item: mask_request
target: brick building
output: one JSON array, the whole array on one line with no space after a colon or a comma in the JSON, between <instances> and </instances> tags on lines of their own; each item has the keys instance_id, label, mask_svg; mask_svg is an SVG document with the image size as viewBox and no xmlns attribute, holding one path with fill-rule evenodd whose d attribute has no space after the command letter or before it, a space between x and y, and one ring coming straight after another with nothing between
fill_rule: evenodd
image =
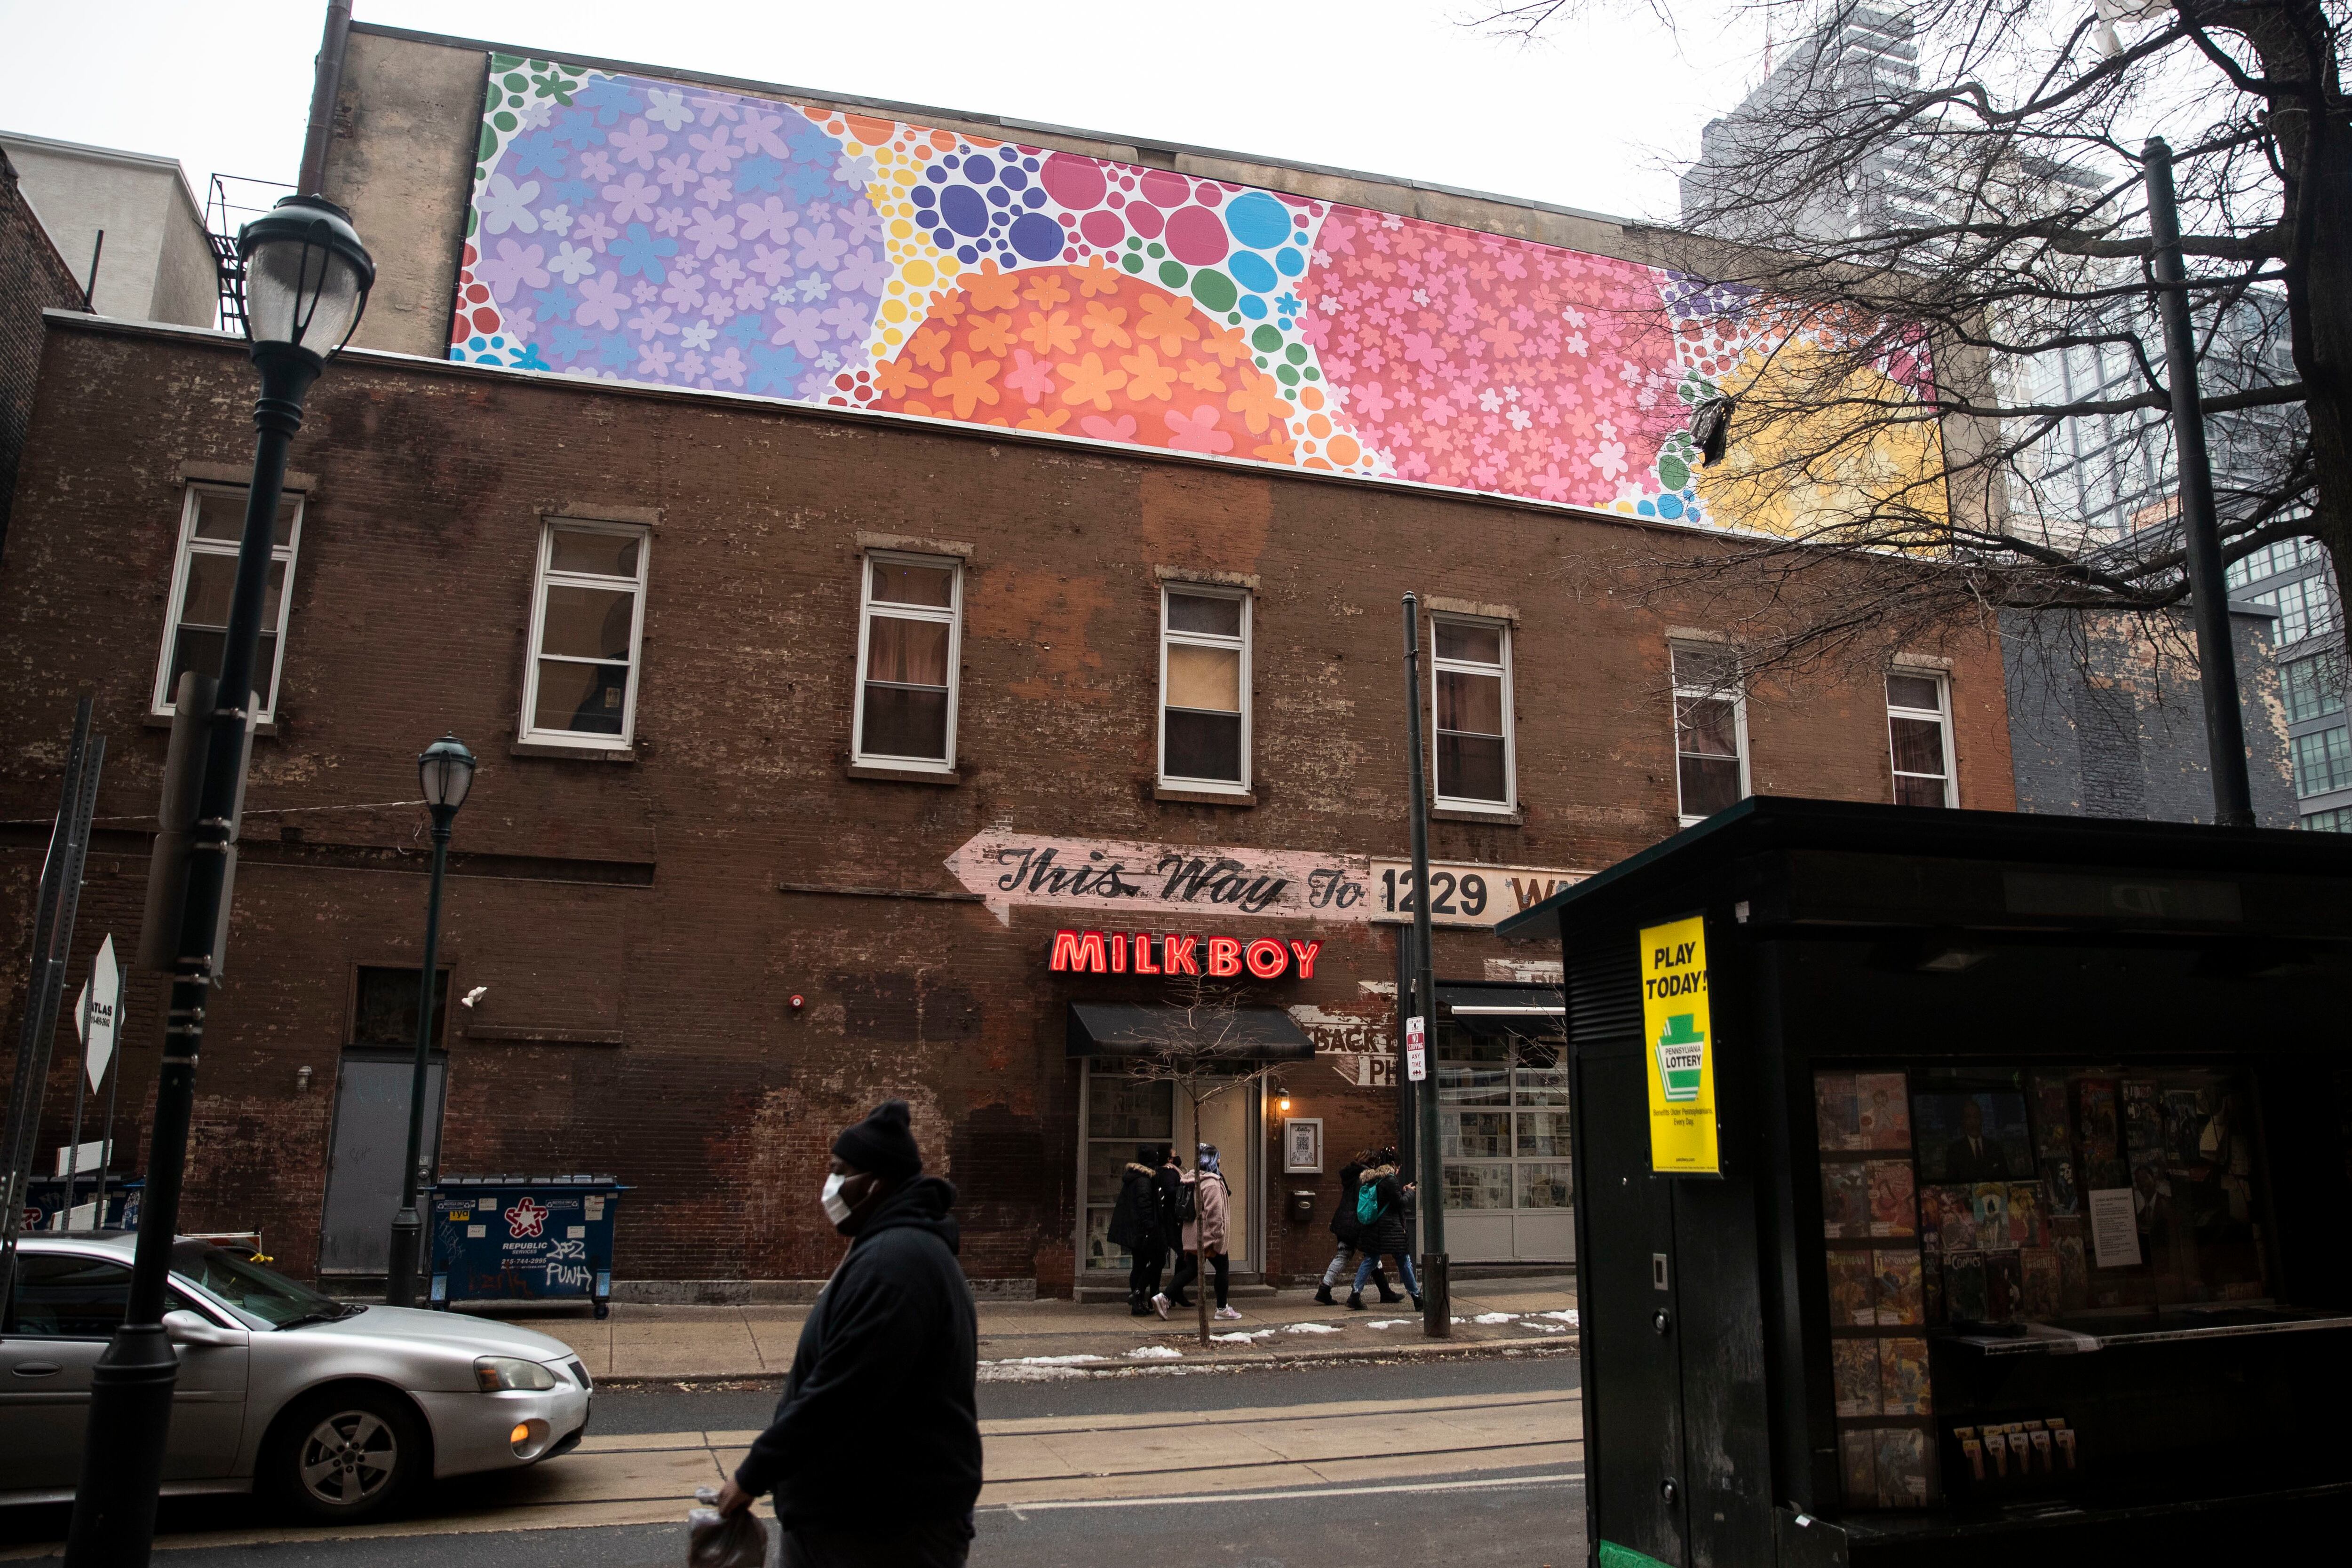
<instances>
[{"instance_id":1,"label":"brick building","mask_svg":"<svg viewBox=\"0 0 2352 1568\"><path fill-rule=\"evenodd\" d=\"M1584 214L1215 155L998 124L642 68L527 61L482 46L354 26L326 178L383 270L361 337L312 392L282 530L282 608L250 784L226 980L208 1020L186 1224L261 1228L292 1270L380 1270L383 1137L414 1022L425 857L412 757L452 730L483 758L457 831L444 936L437 1164L449 1172L610 1170L628 1183L615 1271L624 1291L741 1295L822 1279L838 1252L814 1201L832 1134L886 1093L910 1099L924 1147L961 1189L967 1271L1012 1293L1106 1289L1120 1276L1100 1232L1118 1166L1140 1139L1212 1137L1235 1177L1242 1277L1319 1269L1339 1164L1398 1131L1393 1051L1404 810L1399 596L1417 591L1428 609L1440 1029L1456 1257L1558 1261L1569 1251L1556 978L1486 929L1561 879L1608 865L1748 791L2009 809L2013 794L2000 650L1984 627L1886 651L1867 677L1749 677L1735 637L1769 631L1770 607L1661 593L1656 562L1722 548L1667 429L1603 499L1517 494L1507 457L1454 477L1419 425L1346 435L1340 268L1287 236L1432 233L1485 278L1652 275L1631 232ZM158 701L176 661L205 658L212 529L244 471L252 379L237 343L203 331L52 314L0 591L9 910L22 923L62 728L87 687L113 741L78 952L135 925L164 736ZM943 233L1003 244L920 308L963 330L994 308L1079 311L1115 299L1162 323L1168 356L1129 373L1161 388L1218 381L1200 345L1229 347L1217 402L1167 402L1165 446L1104 415L1069 364L1025 392L1009 343L987 378L892 307L948 264L896 251L867 289L810 216L828 166L892 194L866 152L769 158L871 344L823 363L814 291L746 300L745 383L705 384L730 350L636 289L659 233L593 235L519 158L586 159L594 134L653 156L656 129L762 122L766 104L842 141L982 162L1009 203L935 194ZM1196 218L1133 250L1072 214L1054 265L997 265L1036 231L1004 171L1066 154L1136 190L1121 235L1140 236L1142 192L1180 183L1243 240L1269 211L1265 269L1332 267L1323 340L1234 253L1207 282ZM1191 1123L1118 1060L1192 999L1185 962L1224 978L1238 1055L1312 1047ZM1625 423L1554 444L1551 474L1608 473L1641 418L1680 419L1624 392ZM131 1104L153 1061L161 990L143 976L131 998ZM1523 433L1551 382L1530 367L1523 400L1463 398L1458 416ZM484 136L502 113L528 135L571 125L568 150ZM940 405L909 407L910 356L929 353ZM597 329L594 283L651 327ZM1067 164L1034 182L1065 208L1089 190ZM1313 1124L1321 1169L1287 1171L1286 1155ZM1626 347L1601 379L1633 390L1643 374ZM1576 356L1633 329L1575 325ZM1600 319L1527 284L1559 322ZM573 250L579 286L536 283Z\"/></svg>"},{"instance_id":2,"label":"brick building","mask_svg":"<svg viewBox=\"0 0 2352 1568\"><path fill-rule=\"evenodd\" d=\"M39 315L44 308L78 307L81 300L81 287L24 194L16 169L4 148L0 148L0 544L5 544L16 476L34 396L43 332Z\"/></svg>"}]
</instances>

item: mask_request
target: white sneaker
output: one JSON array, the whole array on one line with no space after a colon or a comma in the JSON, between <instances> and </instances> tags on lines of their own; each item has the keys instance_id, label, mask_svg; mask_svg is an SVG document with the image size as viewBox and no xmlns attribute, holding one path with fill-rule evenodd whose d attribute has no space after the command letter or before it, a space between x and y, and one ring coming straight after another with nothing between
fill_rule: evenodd
<instances>
[{"instance_id":1,"label":"white sneaker","mask_svg":"<svg viewBox=\"0 0 2352 1568\"><path fill-rule=\"evenodd\" d=\"M1228 1306L1218 1308L1214 1316L1221 1320L1236 1321L1240 1319L1242 1315L1237 1310Z\"/></svg>"},{"instance_id":2,"label":"white sneaker","mask_svg":"<svg viewBox=\"0 0 2352 1568\"><path fill-rule=\"evenodd\" d=\"M1169 1298L1163 1293L1155 1293L1150 1302L1163 1321L1168 1318L1170 1310Z\"/></svg>"}]
</instances>

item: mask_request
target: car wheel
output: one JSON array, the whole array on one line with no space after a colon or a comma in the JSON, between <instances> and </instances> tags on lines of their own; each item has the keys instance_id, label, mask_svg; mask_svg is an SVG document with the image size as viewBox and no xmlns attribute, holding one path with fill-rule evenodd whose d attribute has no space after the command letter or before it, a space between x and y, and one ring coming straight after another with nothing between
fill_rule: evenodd
<instances>
[{"instance_id":1,"label":"car wheel","mask_svg":"<svg viewBox=\"0 0 2352 1568\"><path fill-rule=\"evenodd\" d=\"M268 1469L269 1481L291 1510L316 1521L348 1522L376 1517L394 1506L410 1490L427 1464L423 1424L404 1399L388 1391L360 1387L331 1392L302 1402L283 1418Z\"/></svg>"}]
</instances>

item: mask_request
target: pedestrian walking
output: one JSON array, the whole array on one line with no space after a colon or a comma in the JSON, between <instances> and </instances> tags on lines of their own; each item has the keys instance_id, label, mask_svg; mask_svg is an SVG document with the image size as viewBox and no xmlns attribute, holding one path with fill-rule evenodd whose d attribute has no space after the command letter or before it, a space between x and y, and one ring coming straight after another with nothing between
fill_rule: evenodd
<instances>
[{"instance_id":1,"label":"pedestrian walking","mask_svg":"<svg viewBox=\"0 0 2352 1568\"><path fill-rule=\"evenodd\" d=\"M1160 1205L1161 1251L1181 1251L1181 1239L1184 1226L1193 1216L1193 1197L1188 1175L1182 1169L1172 1145L1160 1146L1160 1163L1153 1176ZM1187 1306L1192 1303L1182 1296L1180 1285L1172 1296L1154 1291L1149 1303L1164 1320L1171 1305ZM1164 1258L1155 1260L1151 1277L1157 1281Z\"/></svg>"},{"instance_id":2,"label":"pedestrian walking","mask_svg":"<svg viewBox=\"0 0 2352 1568\"><path fill-rule=\"evenodd\" d=\"M1381 1255L1393 1256L1415 1309L1423 1304L1410 1252L1412 1233L1406 1217L1411 1208L1416 1186L1398 1181L1395 1150L1383 1148L1377 1156L1378 1163L1363 1170L1359 1180L1357 1215L1361 1229L1358 1243L1362 1254L1347 1303L1349 1310L1362 1311L1361 1290Z\"/></svg>"},{"instance_id":3,"label":"pedestrian walking","mask_svg":"<svg viewBox=\"0 0 2352 1568\"><path fill-rule=\"evenodd\" d=\"M1184 1289L1197 1281L1203 1257L1213 1273L1217 1319L1236 1320L1242 1315L1229 1305L1230 1261L1227 1244L1231 1199L1229 1185L1222 1171L1216 1145L1203 1143L1198 1145L1196 1170L1183 1178L1193 1189L1195 1218L1183 1228L1181 1250L1166 1301L1171 1304L1190 1304L1182 1301Z\"/></svg>"},{"instance_id":4,"label":"pedestrian walking","mask_svg":"<svg viewBox=\"0 0 2352 1568\"><path fill-rule=\"evenodd\" d=\"M1339 1170L1340 1196L1328 1228L1339 1243L1320 1281L1315 1300L1318 1304L1336 1305L1331 1290L1344 1278L1350 1277L1357 1260L1361 1227L1356 1213L1360 1178L1366 1167L1377 1162L1377 1151L1363 1150ZM1394 1303L1402 1300L1393 1292L1388 1277L1375 1258L1371 1278L1378 1287L1381 1302Z\"/></svg>"},{"instance_id":5,"label":"pedestrian walking","mask_svg":"<svg viewBox=\"0 0 2352 1568\"><path fill-rule=\"evenodd\" d=\"M1130 1258L1129 1295L1131 1316L1143 1316L1152 1312L1151 1298L1157 1294L1167 1251L1165 1207L1158 1177L1163 1164L1163 1149L1153 1144L1138 1147L1137 1158L1122 1168L1119 1193L1107 1233L1108 1241L1126 1249Z\"/></svg>"},{"instance_id":6,"label":"pedestrian walking","mask_svg":"<svg viewBox=\"0 0 2352 1568\"><path fill-rule=\"evenodd\" d=\"M1154 1293L1150 1304L1161 1318L1166 1319L1171 1307L1191 1309L1194 1303L1183 1292L1198 1275L1195 1251L1200 1198L1196 1173L1183 1170L1171 1145L1160 1176L1163 1190L1173 1192L1167 1207L1168 1235L1178 1257L1166 1293Z\"/></svg>"},{"instance_id":7,"label":"pedestrian walking","mask_svg":"<svg viewBox=\"0 0 2352 1568\"><path fill-rule=\"evenodd\" d=\"M839 1135L819 1202L850 1247L809 1312L776 1415L717 1498L721 1515L740 1513L762 1492L774 1492L782 1568L962 1568L968 1558L983 1458L976 1413L976 1319L971 1296L959 1263L954 1188L943 1179L924 1176L907 1103L890 1099Z\"/></svg>"}]
</instances>

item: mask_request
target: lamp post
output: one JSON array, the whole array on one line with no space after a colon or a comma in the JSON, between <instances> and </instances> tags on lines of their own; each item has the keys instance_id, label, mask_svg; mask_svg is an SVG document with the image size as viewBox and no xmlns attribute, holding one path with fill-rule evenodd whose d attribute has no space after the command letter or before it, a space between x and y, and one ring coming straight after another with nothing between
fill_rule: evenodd
<instances>
[{"instance_id":1,"label":"lamp post","mask_svg":"<svg viewBox=\"0 0 2352 1568\"><path fill-rule=\"evenodd\" d=\"M453 821L469 790L477 758L452 733L429 746L417 758L424 797L431 812L433 853L417 1013L417 1031L412 1080L401 1207L393 1222L387 1276L387 1303L401 1308L414 1305L421 1226L417 1207L444 881Z\"/></svg>"},{"instance_id":2,"label":"lamp post","mask_svg":"<svg viewBox=\"0 0 2352 1568\"><path fill-rule=\"evenodd\" d=\"M151 1133L148 1173L124 1320L92 1370L83 1467L66 1552L72 1568L142 1568L148 1561L177 1367L173 1346L162 1324L208 996L218 967L223 900L243 779L256 660L275 524L291 438L300 426L306 392L357 327L374 278L374 264L341 209L318 196L295 195L241 229L237 242L247 333L261 385L254 411L255 456L217 681L184 677L179 700L204 705L185 760L196 809L185 845L184 883L166 912L167 928L176 928L168 1019Z\"/></svg>"}]
</instances>

